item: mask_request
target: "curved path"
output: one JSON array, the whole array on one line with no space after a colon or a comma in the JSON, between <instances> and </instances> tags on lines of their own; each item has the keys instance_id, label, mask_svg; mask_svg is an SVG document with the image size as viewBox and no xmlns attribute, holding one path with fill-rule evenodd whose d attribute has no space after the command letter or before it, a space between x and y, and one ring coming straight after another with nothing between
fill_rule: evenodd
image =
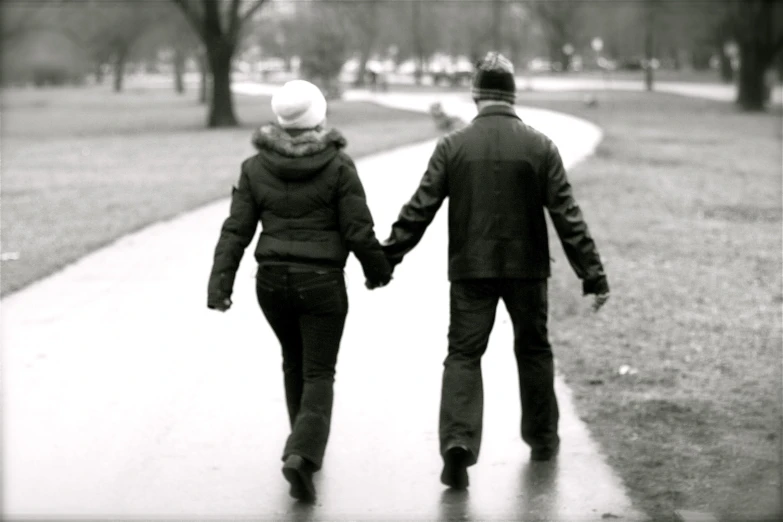
<instances>
[{"instance_id":1,"label":"curved path","mask_svg":"<svg viewBox=\"0 0 783 522\"><path fill-rule=\"evenodd\" d=\"M437 449L437 411L448 320L445 212L441 212L420 245L399 268L392 286L367 293L358 263L352 257L346 269L351 305L337 378L333 428L324 469L318 478L319 500L313 507L292 503L280 471L280 454L287 427L278 344L258 310L253 293L253 258L248 251L238 273L234 307L225 316L205 309L205 292L212 251L229 203L224 200L130 235L2 301L3 423L3 513L6 518L17 516L125 518L296 520L471 520L600 520L607 513L625 520L644 518L632 508L616 475L609 469L574 410L567 387L556 381L562 409L563 450L557 463L531 463L518 435L519 407L512 360L511 328L502 306L484 365L486 384L485 432L481 462L471 470L472 488L466 493L450 493L439 484L440 461ZM417 184L434 145L433 141L362 159L357 163L382 237ZM597 143L601 134L591 125L551 113L521 109L522 117L553 136L570 165ZM428 106L428 99L387 95L379 101L396 106ZM447 110L470 117L471 106L462 98L443 100Z\"/></svg>"}]
</instances>

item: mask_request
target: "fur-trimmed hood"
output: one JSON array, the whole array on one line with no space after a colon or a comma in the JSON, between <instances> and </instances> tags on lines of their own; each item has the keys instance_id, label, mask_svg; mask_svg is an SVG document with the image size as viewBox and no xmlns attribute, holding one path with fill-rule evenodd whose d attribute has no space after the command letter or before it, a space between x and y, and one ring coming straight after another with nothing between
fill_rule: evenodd
<instances>
[{"instance_id":1,"label":"fur-trimmed hood","mask_svg":"<svg viewBox=\"0 0 783 522\"><path fill-rule=\"evenodd\" d=\"M311 177L322 170L347 144L347 140L337 129L323 129L319 128L300 131L288 131L273 122L262 126L255 131L252 137L252 142L270 171L277 177L288 180L301 180Z\"/></svg>"}]
</instances>

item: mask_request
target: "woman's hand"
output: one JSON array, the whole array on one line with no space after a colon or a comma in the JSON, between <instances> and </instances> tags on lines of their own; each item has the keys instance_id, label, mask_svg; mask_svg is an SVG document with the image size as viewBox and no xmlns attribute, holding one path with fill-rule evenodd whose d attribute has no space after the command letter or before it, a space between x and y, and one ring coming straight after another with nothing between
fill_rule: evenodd
<instances>
[{"instance_id":1,"label":"woman's hand","mask_svg":"<svg viewBox=\"0 0 783 522\"><path fill-rule=\"evenodd\" d=\"M226 298L222 300L212 304L208 305L208 308L223 312L227 311L231 307L232 303L231 298Z\"/></svg>"},{"instance_id":2,"label":"woman's hand","mask_svg":"<svg viewBox=\"0 0 783 522\"><path fill-rule=\"evenodd\" d=\"M385 286L391 281L392 277L390 276L387 280L383 281L372 281L368 279L365 281L365 285L367 289L371 290Z\"/></svg>"}]
</instances>

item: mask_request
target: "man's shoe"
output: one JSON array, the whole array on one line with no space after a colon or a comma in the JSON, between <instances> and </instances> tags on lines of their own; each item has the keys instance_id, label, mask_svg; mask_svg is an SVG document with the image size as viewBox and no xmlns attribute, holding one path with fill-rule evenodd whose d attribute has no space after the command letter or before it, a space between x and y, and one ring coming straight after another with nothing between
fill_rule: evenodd
<instances>
[{"instance_id":1,"label":"man's shoe","mask_svg":"<svg viewBox=\"0 0 783 522\"><path fill-rule=\"evenodd\" d=\"M316 494L315 487L312 478L313 473L312 466L307 460L300 456L296 455L289 455L285 461L282 470L283 475L291 485L289 494L294 498L304 501L310 502L315 500Z\"/></svg>"},{"instance_id":2,"label":"man's shoe","mask_svg":"<svg viewBox=\"0 0 783 522\"><path fill-rule=\"evenodd\" d=\"M467 464L470 454L468 449L463 446L456 446L447 450L444 456L444 465L441 477L441 482L451 488L461 490L466 489L469 485L469 479L467 471Z\"/></svg>"},{"instance_id":3,"label":"man's shoe","mask_svg":"<svg viewBox=\"0 0 783 522\"><path fill-rule=\"evenodd\" d=\"M534 461L547 461L551 460L557 456L559 452L560 443L559 442L554 445L536 447L532 448L530 458Z\"/></svg>"}]
</instances>

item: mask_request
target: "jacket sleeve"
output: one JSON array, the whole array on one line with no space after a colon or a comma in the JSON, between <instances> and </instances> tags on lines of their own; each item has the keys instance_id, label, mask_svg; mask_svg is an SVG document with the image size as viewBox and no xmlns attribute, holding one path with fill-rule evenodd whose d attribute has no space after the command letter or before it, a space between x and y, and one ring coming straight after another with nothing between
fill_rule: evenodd
<instances>
[{"instance_id":1,"label":"jacket sleeve","mask_svg":"<svg viewBox=\"0 0 783 522\"><path fill-rule=\"evenodd\" d=\"M545 203L568 260L576 274L583 282L583 294L607 293L609 289L602 263L581 211L572 194L572 189L569 182L557 147L551 142L545 162L546 186Z\"/></svg>"},{"instance_id":2,"label":"jacket sleeve","mask_svg":"<svg viewBox=\"0 0 783 522\"><path fill-rule=\"evenodd\" d=\"M431 157L426 171L418 188L408 203L404 205L398 217L397 221L393 224L390 236L384 243L383 249L392 266L399 264L405 255L413 249L420 241L448 194L447 173L446 175L447 143L445 139L441 137Z\"/></svg>"},{"instance_id":3,"label":"jacket sleeve","mask_svg":"<svg viewBox=\"0 0 783 522\"><path fill-rule=\"evenodd\" d=\"M232 188L230 214L223 224L218 242L215 249L213 265L208 284L208 307L212 308L214 304L231 297L235 276L245 250L254 237L260 215L260 211L253 197L250 187L248 176L243 163L243 166L237 186Z\"/></svg>"},{"instance_id":4,"label":"jacket sleeve","mask_svg":"<svg viewBox=\"0 0 783 522\"><path fill-rule=\"evenodd\" d=\"M354 163L345 155L344 162L339 168L337 191L338 220L341 235L349 251L353 252L361 264L366 278L373 283L387 283L391 275L391 268L383 253L381 246L374 232L374 222L366 201L366 195Z\"/></svg>"}]
</instances>

